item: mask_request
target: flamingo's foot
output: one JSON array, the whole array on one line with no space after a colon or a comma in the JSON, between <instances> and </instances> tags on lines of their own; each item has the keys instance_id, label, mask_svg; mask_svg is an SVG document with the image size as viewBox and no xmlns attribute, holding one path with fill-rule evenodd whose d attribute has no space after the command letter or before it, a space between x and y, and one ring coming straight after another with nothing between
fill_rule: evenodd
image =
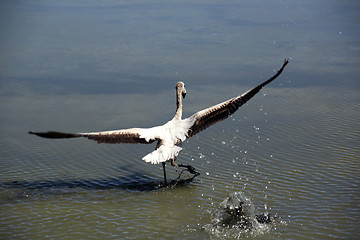
<instances>
[{"instance_id":1,"label":"flamingo's foot","mask_svg":"<svg viewBox=\"0 0 360 240\"><path fill-rule=\"evenodd\" d=\"M195 174L196 176L199 175L200 175L200 173L196 171L195 172L195 168L189 165L185 165L181 164L177 166L180 167L187 168L187 169L191 174Z\"/></svg>"}]
</instances>

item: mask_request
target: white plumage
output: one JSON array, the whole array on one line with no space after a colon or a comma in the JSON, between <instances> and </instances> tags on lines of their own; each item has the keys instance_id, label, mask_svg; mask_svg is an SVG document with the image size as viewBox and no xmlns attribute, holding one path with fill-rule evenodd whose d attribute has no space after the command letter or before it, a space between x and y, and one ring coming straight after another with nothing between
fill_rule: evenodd
<instances>
[{"instance_id":1,"label":"white plumage","mask_svg":"<svg viewBox=\"0 0 360 240\"><path fill-rule=\"evenodd\" d=\"M193 120L189 119L190 118L183 120L175 118L161 126L156 127L140 131L140 136L148 140L146 141L160 139L156 149L152 152L142 158L146 162L156 164L167 161L173 159L175 160L182 148L178 145L184 141L188 137L187 133L192 124Z\"/></svg>"},{"instance_id":2,"label":"white plumage","mask_svg":"<svg viewBox=\"0 0 360 240\"><path fill-rule=\"evenodd\" d=\"M182 119L182 99L186 94L185 84L179 81L176 86L176 112L174 118L163 125L150 128L135 128L101 132L79 133L65 133L52 131L46 132L28 132L46 138L68 138L85 137L96 141L99 143L142 143L147 144L157 142L156 149L142 158L146 162L154 164L162 163L164 168L164 176L166 184L165 166L165 162L170 161L172 165L177 166L175 160L182 148L179 146L185 139L189 138L217 122L225 119L235 112L241 106L254 96L264 86L272 81L279 76L289 61L285 60L283 65L277 73L269 79L256 87L248 91L243 94L198 112L188 118Z\"/></svg>"}]
</instances>

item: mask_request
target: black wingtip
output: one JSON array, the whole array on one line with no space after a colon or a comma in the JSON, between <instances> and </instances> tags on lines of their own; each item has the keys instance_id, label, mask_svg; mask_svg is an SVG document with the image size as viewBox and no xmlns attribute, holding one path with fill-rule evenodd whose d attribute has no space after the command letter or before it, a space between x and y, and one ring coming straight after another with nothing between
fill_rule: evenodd
<instances>
[{"instance_id":1,"label":"black wingtip","mask_svg":"<svg viewBox=\"0 0 360 240\"><path fill-rule=\"evenodd\" d=\"M285 58L284 61L282 68L284 68L289 62L291 58Z\"/></svg>"},{"instance_id":2,"label":"black wingtip","mask_svg":"<svg viewBox=\"0 0 360 240\"><path fill-rule=\"evenodd\" d=\"M275 78L274 79L281 74L281 73L284 69L287 64L289 63L290 59L291 58L286 58L285 57L284 62L282 66L278 71L276 75L274 76Z\"/></svg>"},{"instance_id":3,"label":"black wingtip","mask_svg":"<svg viewBox=\"0 0 360 240\"><path fill-rule=\"evenodd\" d=\"M52 131L44 132L34 132L30 131L27 133L31 134L36 135L40 137L47 138L57 139L62 138L74 138L82 136L80 134L66 133Z\"/></svg>"},{"instance_id":4,"label":"black wingtip","mask_svg":"<svg viewBox=\"0 0 360 240\"><path fill-rule=\"evenodd\" d=\"M291 58L286 58L285 57L284 62L282 66L278 71L276 74L266 81L262 83L259 87L261 88L271 82L279 76L282 72L287 64L289 63L290 59Z\"/></svg>"}]
</instances>

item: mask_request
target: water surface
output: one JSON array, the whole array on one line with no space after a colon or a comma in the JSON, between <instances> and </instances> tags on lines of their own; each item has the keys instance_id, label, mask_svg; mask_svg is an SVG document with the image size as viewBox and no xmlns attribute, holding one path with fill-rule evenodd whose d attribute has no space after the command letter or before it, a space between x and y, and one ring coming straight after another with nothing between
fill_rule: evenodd
<instances>
[{"instance_id":1,"label":"water surface","mask_svg":"<svg viewBox=\"0 0 360 240\"><path fill-rule=\"evenodd\" d=\"M359 32L355 24L359 5L354 1L307 1L300 3L249 1L218 3L210 1L174 3L170 2L64 1L58 2L38 1L34 3L5 1L1 5L2 20L0 76L1 139L0 144L1 177L0 182L0 234L2 239L90 239L243 239L359 239L359 184L360 91L359 84ZM180 80L185 81L188 93L183 105L185 116L242 93L273 74L285 57L293 58L282 75L229 118L186 141L177 162L192 165L201 175L186 183L166 188L162 187L162 169L160 165L151 165L141 161L142 157L154 149L156 145L105 145L84 139L56 140L41 139L26 133L30 130L58 130L72 132L97 131L133 127L149 127L167 122L175 112L175 83ZM211 214L228 194L239 190L250 198L258 213L268 212L277 216L277 222L271 227L248 233L237 231L210 232L203 228L211 222ZM169 180L177 179L180 171L168 165L167 171ZM182 179L192 177L185 174Z\"/></svg>"}]
</instances>

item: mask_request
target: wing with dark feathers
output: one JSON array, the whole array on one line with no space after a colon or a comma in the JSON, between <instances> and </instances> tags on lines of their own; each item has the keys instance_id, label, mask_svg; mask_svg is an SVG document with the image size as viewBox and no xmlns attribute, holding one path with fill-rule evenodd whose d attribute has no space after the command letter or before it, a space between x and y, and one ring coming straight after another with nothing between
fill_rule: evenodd
<instances>
[{"instance_id":1,"label":"wing with dark feathers","mask_svg":"<svg viewBox=\"0 0 360 240\"><path fill-rule=\"evenodd\" d=\"M32 134L45 138L57 139L64 138L74 138L81 137L81 135L80 134L68 133L58 132L54 131L42 132L34 132L30 131L27 133Z\"/></svg>"},{"instance_id":2,"label":"wing with dark feathers","mask_svg":"<svg viewBox=\"0 0 360 240\"><path fill-rule=\"evenodd\" d=\"M266 85L278 77L282 72L285 67L289 62L286 58L283 64L276 74L266 81L254 88L248 91L241 95L228 100L224 102L203 110L196 113L189 118L195 122L191 127L188 132L188 137L192 137L194 135L216 123L223 120L227 118L231 115L240 107L249 100L256 94Z\"/></svg>"},{"instance_id":3,"label":"wing with dark feathers","mask_svg":"<svg viewBox=\"0 0 360 240\"><path fill-rule=\"evenodd\" d=\"M140 137L142 129L140 128L133 128L131 129L127 129L111 131L96 132L86 133L66 133L53 131L43 132L29 132L29 134L33 134L41 137L55 139L68 138L72 138L85 137L89 139L97 141L99 143L109 143L113 144L124 143L141 143L146 144L154 142L156 140L151 139L148 141L144 138Z\"/></svg>"}]
</instances>

